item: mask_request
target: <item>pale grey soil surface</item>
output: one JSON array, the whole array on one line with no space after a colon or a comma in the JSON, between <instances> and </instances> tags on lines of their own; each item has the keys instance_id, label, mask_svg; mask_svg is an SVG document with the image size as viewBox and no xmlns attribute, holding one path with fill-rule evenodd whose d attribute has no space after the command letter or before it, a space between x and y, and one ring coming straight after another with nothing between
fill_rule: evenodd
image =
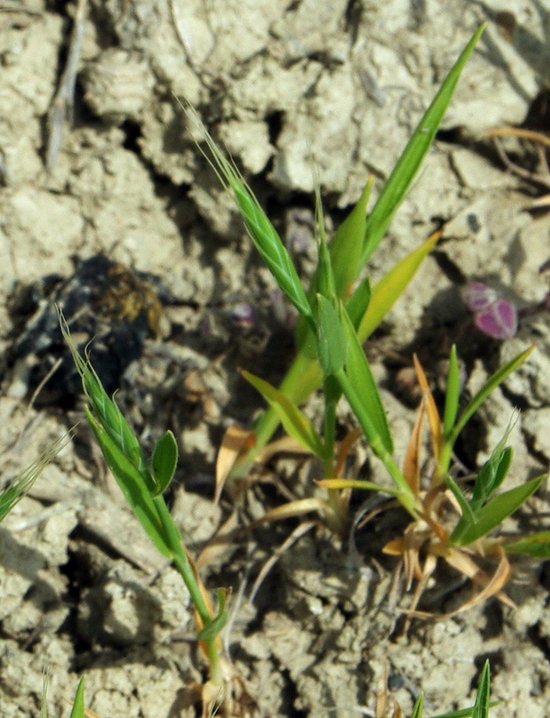
<instances>
[{"instance_id":1,"label":"pale grey soil surface","mask_svg":"<svg viewBox=\"0 0 550 718\"><path fill-rule=\"evenodd\" d=\"M192 552L197 554L228 519L240 527L287 499L312 495L312 468L287 457L262 470L265 483L239 498L227 494L217 507L212 502L215 455L226 426L249 423L262 404L236 371L243 366L277 382L292 356L292 319L259 262L227 196L191 139L177 96L193 103L216 139L225 145L269 212L304 273L311 272L315 251L311 195L317 170L330 226L342 220L372 173L378 189L449 68L481 20L490 24L465 72L438 139L370 269L374 280L440 225L445 239L367 349L385 399L400 458L414 420L409 367L416 350L435 384L452 341L465 361L465 392L474 393L491 371L534 341L538 347L528 362L493 395L460 448L461 458L470 468L483 460L505 431L515 405L523 411L510 440L516 452L509 486L542 473L550 461L550 329L547 313L523 318L517 336L505 342L490 341L474 328L459 291L468 278L484 280L526 309L544 298L550 274L538 271L550 257L550 213L531 206L549 181L534 145L512 141L503 146L519 166L543 175L538 184L507 170L484 131L533 119L534 128L547 132L550 121L550 8L537 0L488 1L248 0L90 0L82 6L38 0L0 2L0 368L0 464L2 481L13 476L78 420L77 435L0 528L0 718L38 717L44 670L48 669L50 715L65 716L80 675L85 675L87 705L101 718L177 718L197 715L192 687L206 678L205 666L193 640L193 614L175 571L163 562L141 534L90 440L78 398L63 382L32 400L32 374L46 366L45 333L28 335L31 312L68 295L67 283L83 260L102 254L125 266L154 276L163 314L142 328L135 359L122 368L120 400L149 449L165 427L173 428L183 452L172 508ZM516 611L492 601L445 621L415 621L403 636L401 609L409 604L402 583L394 580L395 561L380 554L382 544L403 530L403 516L385 514L356 534L354 548L315 526L285 552L250 603L251 588L261 568L298 524L288 522L242 534L213 555L203 573L208 586L233 588L228 651L261 716L373 716L378 685L386 667L391 694L407 715L422 688L427 715L469 705L484 658L491 658L496 717L546 718L550 701L549 565L518 560L508 590ZM434 613L450 612L471 596L470 587L444 570L431 581L423 606ZM82 34L75 70L74 104L60 125L63 97L58 96L76 15ZM548 528L547 494L543 489L507 530ZM384 479L363 446L356 456L363 477ZM16 351L17 344L30 335L40 359ZM43 278L59 275L52 294Z\"/></svg>"}]
</instances>

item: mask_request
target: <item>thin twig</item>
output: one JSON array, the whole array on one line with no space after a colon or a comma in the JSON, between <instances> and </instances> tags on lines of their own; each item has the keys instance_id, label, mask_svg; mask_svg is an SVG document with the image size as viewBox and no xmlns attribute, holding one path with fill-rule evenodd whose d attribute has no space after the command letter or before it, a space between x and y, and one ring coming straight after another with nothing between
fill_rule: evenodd
<instances>
[{"instance_id":1,"label":"thin twig","mask_svg":"<svg viewBox=\"0 0 550 718\"><path fill-rule=\"evenodd\" d=\"M319 523L316 521L306 521L298 525L265 563L259 573L253 585L248 601L252 604L257 593L261 585L272 568L282 555L298 540Z\"/></svg>"},{"instance_id":2,"label":"thin twig","mask_svg":"<svg viewBox=\"0 0 550 718\"><path fill-rule=\"evenodd\" d=\"M52 103L48 116L48 143L46 155L46 169L48 173L52 172L58 157L62 143L64 125L71 113L74 103L74 92L84 30L84 24L86 13L87 0L78 0L71 36L69 43L69 49L65 66L58 89Z\"/></svg>"},{"instance_id":3,"label":"thin twig","mask_svg":"<svg viewBox=\"0 0 550 718\"><path fill-rule=\"evenodd\" d=\"M499 142L495 137L493 140L499 157L507 169L521 178L534 182L546 187L550 187L550 177L540 174L531 172L521 167L509 159Z\"/></svg>"},{"instance_id":4,"label":"thin twig","mask_svg":"<svg viewBox=\"0 0 550 718\"><path fill-rule=\"evenodd\" d=\"M515 137L521 139L525 139L545 146L550 148L550 138L548 135L535 131L522 128L506 127L502 127L500 128L495 128L485 131L483 134L490 137Z\"/></svg>"}]
</instances>

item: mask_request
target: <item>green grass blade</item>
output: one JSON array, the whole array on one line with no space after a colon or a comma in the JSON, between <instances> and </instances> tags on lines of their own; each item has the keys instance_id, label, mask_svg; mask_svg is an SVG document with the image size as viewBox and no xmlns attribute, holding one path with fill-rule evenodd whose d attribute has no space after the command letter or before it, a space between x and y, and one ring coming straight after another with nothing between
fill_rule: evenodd
<instances>
[{"instance_id":1,"label":"green grass blade","mask_svg":"<svg viewBox=\"0 0 550 718\"><path fill-rule=\"evenodd\" d=\"M498 448L492 452L489 459L481 468L476 478L471 504L472 510L475 514L485 505L489 498L500 485L506 476L511 463L513 452L511 447Z\"/></svg>"},{"instance_id":2,"label":"green grass blade","mask_svg":"<svg viewBox=\"0 0 550 718\"><path fill-rule=\"evenodd\" d=\"M60 309L56 306L60 328L64 339L71 353L75 367L81 378L83 389L89 404L103 427L120 450L133 464L138 471L143 474L145 481L149 483L150 490L154 490L154 485L147 469L146 462L138 440L116 403L107 395L99 378L90 363L80 355L71 337L68 325Z\"/></svg>"},{"instance_id":3,"label":"green grass blade","mask_svg":"<svg viewBox=\"0 0 550 718\"><path fill-rule=\"evenodd\" d=\"M417 699L413 708L413 712L411 716L411 718L422 718L423 712L423 696L424 695L420 694Z\"/></svg>"},{"instance_id":4,"label":"green grass blade","mask_svg":"<svg viewBox=\"0 0 550 718\"><path fill-rule=\"evenodd\" d=\"M319 186L317 186L315 192L316 221L318 236L318 260L317 275L318 293L333 301L336 301L336 287L331 256L327 244L326 233L323 210Z\"/></svg>"},{"instance_id":5,"label":"green grass blade","mask_svg":"<svg viewBox=\"0 0 550 718\"><path fill-rule=\"evenodd\" d=\"M348 345L338 311L331 300L318 293L316 318L317 330L317 349L318 359L325 377L332 376L343 368L348 354Z\"/></svg>"},{"instance_id":6,"label":"green grass blade","mask_svg":"<svg viewBox=\"0 0 550 718\"><path fill-rule=\"evenodd\" d=\"M294 404L280 391L264 380L249 372L243 370L242 375L263 397L277 414L287 434L293 438L319 458L324 459L325 455L324 447L321 438L309 420L298 407Z\"/></svg>"},{"instance_id":7,"label":"green grass blade","mask_svg":"<svg viewBox=\"0 0 550 718\"><path fill-rule=\"evenodd\" d=\"M161 495L169 486L173 478L176 468L178 460L178 446L174 434L168 429L158 441L154 449L152 457L152 472L153 478L157 487L153 495Z\"/></svg>"},{"instance_id":8,"label":"green grass blade","mask_svg":"<svg viewBox=\"0 0 550 718\"><path fill-rule=\"evenodd\" d=\"M383 487L376 483L360 479L350 479L333 478L329 479L321 479L314 482L321 487L332 490L358 489L363 490L373 491L397 497L399 491L383 485Z\"/></svg>"},{"instance_id":9,"label":"green grass blade","mask_svg":"<svg viewBox=\"0 0 550 718\"><path fill-rule=\"evenodd\" d=\"M359 396L365 410L368 415L376 433L388 454L393 455L393 443L385 411L380 396L376 382L372 374L367 358L351 321L344 308L342 315L342 323L345 334L345 341L347 348L347 354L345 372L355 392ZM369 436L368 438L371 443L374 437Z\"/></svg>"},{"instance_id":10,"label":"green grass blade","mask_svg":"<svg viewBox=\"0 0 550 718\"><path fill-rule=\"evenodd\" d=\"M449 712L442 714L438 714L429 718L468 718L472 716L474 710L474 706L471 707L454 711ZM491 704L492 706L497 705L497 701Z\"/></svg>"},{"instance_id":11,"label":"green grass blade","mask_svg":"<svg viewBox=\"0 0 550 718\"><path fill-rule=\"evenodd\" d=\"M366 313L371 299L371 290L369 278L365 278L358 286L351 297L346 303L346 310L355 328L358 329L362 319Z\"/></svg>"},{"instance_id":12,"label":"green grass blade","mask_svg":"<svg viewBox=\"0 0 550 718\"><path fill-rule=\"evenodd\" d=\"M445 443L449 446L452 447L466 424L493 391L500 384L527 359L536 346L533 345L519 354L506 364L498 369L488 380L485 384L471 400L466 407L457 423L454 427ZM444 467L442 474L446 473L448 467Z\"/></svg>"},{"instance_id":13,"label":"green grass blade","mask_svg":"<svg viewBox=\"0 0 550 718\"><path fill-rule=\"evenodd\" d=\"M358 277L362 267L361 260L362 248L366 229L367 207L374 180L370 179L356 204L344 221L338 228L329 245L329 250L332 262L337 296L345 297Z\"/></svg>"},{"instance_id":14,"label":"green grass blade","mask_svg":"<svg viewBox=\"0 0 550 718\"><path fill-rule=\"evenodd\" d=\"M517 487L498 495L477 512L472 523L460 521L450 537L451 542L460 545L467 545L486 535L506 518L512 514L539 488L546 477L544 475L535 478Z\"/></svg>"},{"instance_id":15,"label":"green grass blade","mask_svg":"<svg viewBox=\"0 0 550 718\"><path fill-rule=\"evenodd\" d=\"M546 559L550 557L550 531L541 531L514 542L505 544L504 547L507 553L519 554L523 554L542 559Z\"/></svg>"},{"instance_id":16,"label":"green grass blade","mask_svg":"<svg viewBox=\"0 0 550 718\"><path fill-rule=\"evenodd\" d=\"M84 677L82 677L79 682L70 716L70 718L85 718L84 691Z\"/></svg>"},{"instance_id":17,"label":"green grass blade","mask_svg":"<svg viewBox=\"0 0 550 718\"><path fill-rule=\"evenodd\" d=\"M490 706L490 667L488 659L484 665L479 681L475 703L472 713L472 718L488 718Z\"/></svg>"},{"instance_id":18,"label":"green grass blade","mask_svg":"<svg viewBox=\"0 0 550 718\"><path fill-rule=\"evenodd\" d=\"M419 168L431 145L441 121L454 92L455 88L465 64L471 55L486 26L485 24L479 27L451 69L431 104L422 118L384 186L372 212L368 217L361 260L362 267L375 250L385 234L394 214L407 192Z\"/></svg>"},{"instance_id":19,"label":"green grass blade","mask_svg":"<svg viewBox=\"0 0 550 718\"><path fill-rule=\"evenodd\" d=\"M40 718L48 718L47 698L49 679L47 669L44 669L43 678L43 685L42 690L41 701Z\"/></svg>"},{"instance_id":20,"label":"green grass blade","mask_svg":"<svg viewBox=\"0 0 550 718\"><path fill-rule=\"evenodd\" d=\"M161 495L157 495L158 491L172 477L177 457L177 447L173 435L168 431L158 444L154 464L161 480L156 483L149 471L136 436L115 403L109 398L92 366L81 357L71 339L68 327L62 316L58 311L61 330L71 351L75 365L80 375L87 400L85 408L86 416L107 463L130 507L152 542L161 554L171 559L179 571L196 610L204 626L211 622L210 610L186 551L179 531ZM210 666L210 678L217 686L223 683L217 642L206 640L205 647Z\"/></svg>"},{"instance_id":21,"label":"green grass blade","mask_svg":"<svg viewBox=\"0 0 550 718\"><path fill-rule=\"evenodd\" d=\"M227 590L221 588L217 590L218 609L217 613L210 621L198 634L198 639L202 641L214 641L227 623L228 619L228 612L226 608Z\"/></svg>"},{"instance_id":22,"label":"green grass blade","mask_svg":"<svg viewBox=\"0 0 550 718\"><path fill-rule=\"evenodd\" d=\"M490 667L488 659L484 664L478 685L475 703L472 707L433 716L432 718L488 718L490 708L498 705L498 702L490 702Z\"/></svg>"},{"instance_id":23,"label":"green grass blade","mask_svg":"<svg viewBox=\"0 0 550 718\"><path fill-rule=\"evenodd\" d=\"M460 375L457 354L456 345L453 344L450 351L446 393L445 398L443 426L443 434L446 438L452 429L457 416L460 390Z\"/></svg>"},{"instance_id":24,"label":"green grass blade","mask_svg":"<svg viewBox=\"0 0 550 718\"><path fill-rule=\"evenodd\" d=\"M372 289L370 300L367 310L360 322L357 332L361 342L365 341L381 323L410 282L426 257L433 248L440 237L440 233L436 233L429 238L419 247L413 250L394 266Z\"/></svg>"},{"instance_id":25,"label":"green grass blade","mask_svg":"<svg viewBox=\"0 0 550 718\"><path fill-rule=\"evenodd\" d=\"M446 478L446 483L455 497L460 507L462 513L462 517L459 523L461 522L470 526L475 520L475 515L473 512L465 494L453 478L449 474ZM454 531L457 532L458 524Z\"/></svg>"}]
</instances>

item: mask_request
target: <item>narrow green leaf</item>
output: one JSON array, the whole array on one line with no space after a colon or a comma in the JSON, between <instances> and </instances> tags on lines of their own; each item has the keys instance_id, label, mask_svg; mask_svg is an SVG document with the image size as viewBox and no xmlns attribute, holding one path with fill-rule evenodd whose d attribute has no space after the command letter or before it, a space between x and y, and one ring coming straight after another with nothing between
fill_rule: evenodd
<instances>
[{"instance_id":1,"label":"narrow green leaf","mask_svg":"<svg viewBox=\"0 0 550 718\"><path fill-rule=\"evenodd\" d=\"M429 718L467 718L473 716L474 708L476 707L472 706L471 707L454 711L449 712L442 714L438 714ZM499 703L499 701L493 701L489 704L491 708L497 706Z\"/></svg>"},{"instance_id":2,"label":"narrow green leaf","mask_svg":"<svg viewBox=\"0 0 550 718\"><path fill-rule=\"evenodd\" d=\"M457 355L456 345L453 344L450 351L444 410L443 429L443 434L445 438L451 431L457 416L460 390L460 374Z\"/></svg>"},{"instance_id":3,"label":"narrow green leaf","mask_svg":"<svg viewBox=\"0 0 550 718\"><path fill-rule=\"evenodd\" d=\"M472 718L488 718L490 705L490 668L489 661L486 659L479 681L475 703L472 713Z\"/></svg>"},{"instance_id":4,"label":"narrow green leaf","mask_svg":"<svg viewBox=\"0 0 550 718\"><path fill-rule=\"evenodd\" d=\"M70 718L85 718L84 691L84 677L82 677L79 682L70 716Z\"/></svg>"},{"instance_id":5,"label":"narrow green leaf","mask_svg":"<svg viewBox=\"0 0 550 718\"><path fill-rule=\"evenodd\" d=\"M310 284L308 296L310 301L319 293L329 296L335 295L339 297L345 295L357 277L359 269L356 265L360 255L366 219L366 206L373 182L369 182L356 205L340 226L328 246L328 258L325 254L326 248L323 224L322 245L319 250L318 265ZM299 316L295 334L295 342L301 354L305 354L313 360L317 359L315 334L308 318ZM367 308L370 291L368 280L364 280L355 291L350 301L355 297L354 306L351 310L354 315L354 324L358 324ZM332 275L331 280L334 291L327 293L321 285L321 274L328 267ZM317 206L321 207L320 198L316 197ZM317 219L320 229L322 221L322 207L321 209L321 224Z\"/></svg>"},{"instance_id":6,"label":"narrow green leaf","mask_svg":"<svg viewBox=\"0 0 550 718\"><path fill-rule=\"evenodd\" d=\"M363 266L382 240L396 210L405 196L420 166L432 143L440 123L454 92L455 88L465 64L471 55L486 25L482 24L475 33L451 69L431 104L422 118L382 190L372 212L368 217L360 265Z\"/></svg>"},{"instance_id":7,"label":"narrow green leaf","mask_svg":"<svg viewBox=\"0 0 550 718\"><path fill-rule=\"evenodd\" d=\"M287 434L297 441L319 458L324 458L325 453L321 438L309 420L298 407L291 402L283 393L261 378L243 369L242 375L263 397L275 411L280 419Z\"/></svg>"},{"instance_id":8,"label":"narrow green leaf","mask_svg":"<svg viewBox=\"0 0 550 718\"><path fill-rule=\"evenodd\" d=\"M450 474L448 474L445 479L446 484L450 488L460 507L462 514L459 524L462 523L466 525L471 525L475 520L475 516L465 494ZM457 531L458 525L454 530Z\"/></svg>"},{"instance_id":9,"label":"narrow green leaf","mask_svg":"<svg viewBox=\"0 0 550 718\"><path fill-rule=\"evenodd\" d=\"M476 513L485 505L488 499L500 485L506 476L511 463L513 452L511 447L498 447L492 453L490 457L487 461L481 468L476 478L471 504L472 511Z\"/></svg>"},{"instance_id":10,"label":"narrow green leaf","mask_svg":"<svg viewBox=\"0 0 550 718\"><path fill-rule=\"evenodd\" d=\"M202 641L214 641L218 635L227 623L228 617L226 606L227 591L224 589L217 589L218 609L216 616L209 621L198 633L198 639Z\"/></svg>"},{"instance_id":11,"label":"narrow green leaf","mask_svg":"<svg viewBox=\"0 0 550 718\"><path fill-rule=\"evenodd\" d=\"M351 297L346 303L346 309L355 329L358 330L360 323L367 311L371 298L371 290L369 278L365 278L358 286Z\"/></svg>"},{"instance_id":12,"label":"narrow green leaf","mask_svg":"<svg viewBox=\"0 0 550 718\"><path fill-rule=\"evenodd\" d=\"M332 490L335 489L357 489L373 491L388 494L396 497L399 493L398 489L393 489L387 486L383 486L366 480L358 479L349 479L335 478L333 479L322 479L315 482L320 487Z\"/></svg>"},{"instance_id":13,"label":"narrow green leaf","mask_svg":"<svg viewBox=\"0 0 550 718\"><path fill-rule=\"evenodd\" d=\"M500 384L514 371L522 364L524 363L536 346L533 345L519 354L506 364L498 369L488 380L485 384L471 400L466 407L459 420L450 433L446 443L452 447L467 423L496 387Z\"/></svg>"},{"instance_id":14,"label":"narrow green leaf","mask_svg":"<svg viewBox=\"0 0 550 718\"><path fill-rule=\"evenodd\" d=\"M43 686L42 690L41 703L40 718L48 718L47 698L49 678L47 671L47 669L44 669L43 678Z\"/></svg>"},{"instance_id":15,"label":"narrow green leaf","mask_svg":"<svg viewBox=\"0 0 550 718\"><path fill-rule=\"evenodd\" d=\"M373 287L368 308L361 320L357 332L361 342L365 341L380 324L409 284L426 257L433 248L440 237L441 233L436 233L411 252L389 270L385 276Z\"/></svg>"},{"instance_id":16,"label":"narrow green leaf","mask_svg":"<svg viewBox=\"0 0 550 718\"><path fill-rule=\"evenodd\" d=\"M354 326L360 320L357 332L360 342L364 342L379 325L393 305L394 301L391 297L403 290L437 240L438 236L433 236L409 254L373 287L367 311L361 319L354 316ZM279 389L296 404L300 404L316 389L323 383L323 372L315 359L316 353L314 332L306 323L299 320L298 325L301 329L297 329L297 342L299 350ZM269 440L280 420L273 410L268 410L260 418L255 426L256 446L239 465L239 471L246 472L246 468L251 465L252 458ZM354 301L352 297L349 301Z\"/></svg>"},{"instance_id":17,"label":"narrow green leaf","mask_svg":"<svg viewBox=\"0 0 550 718\"><path fill-rule=\"evenodd\" d=\"M317 269L318 285L318 293L333 301L336 301L336 290L331 257L327 245L326 233L320 189L317 184L315 192L316 218L318 237L318 265Z\"/></svg>"},{"instance_id":18,"label":"narrow green leaf","mask_svg":"<svg viewBox=\"0 0 550 718\"><path fill-rule=\"evenodd\" d=\"M434 716L431 718L466 718L469 716L472 718L488 718L489 714L489 709L498 705L498 701L490 701L490 667L488 659L484 664L478 685L475 703L472 707Z\"/></svg>"},{"instance_id":19,"label":"narrow green leaf","mask_svg":"<svg viewBox=\"0 0 550 718\"><path fill-rule=\"evenodd\" d=\"M332 376L343 368L347 354L347 344L343 327L338 311L330 299L318 293L316 318L317 328L317 349L319 362L325 376Z\"/></svg>"},{"instance_id":20,"label":"narrow green leaf","mask_svg":"<svg viewBox=\"0 0 550 718\"><path fill-rule=\"evenodd\" d=\"M542 531L528 536L514 542L505 544L504 547L507 553L520 554L524 554L541 559L550 558L550 531Z\"/></svg>"},{"instance_id":21,"label":"narrow green leaf","mask_svg":"<svg viewBox=\"0 0 550 718\"><path fill-rule=\"evenodd\" d=\"M176 469L178 458L178 446L174 434L168 429L158 441L155 447L152 458L152 474L157 488L153 495L160 495L167 489L173 478Z\"/></svg>"},{"instance_id":22,"label":"narrow green leaf","mask_svg":"<svg viewBox=\"0 0 550 718\"><path fill-rule=\"evenodd\" d=\"M361 260L362 248L366 229L367 207L374 180L370 178L355 206L338 228L329 245L329 249L334 273L336 292L339 297L344 297L350 289L357 278L362 267Z\"/></svg>"},{"instance_id":23,"label":"narrow green leaf","mask_svg":"<svg viewBox=\"0 0 550 718\"><path fill-rule=\"evenodd\" d=\"M417 699L413 708L413 712L411 716L411 718L422 718L423 712L423 696L424 695L420 694Z\"/></svg>"},{"instance_id":24,"label":"narrow green leaf","mask_svg":"<svg viewBox=\"0 0 550 718\"><path fill-rule=\"evenodd\" d=\"M162 497L154 494L158 488L145 463L137 438L114 402L107 396L99 379L92 366L81 357L71 339L68 327L58 309L61 330L72 353L74 362L81 376L88 402L85 407L86 416L107 463L128 503L147 534L160 553L174 562L190 594L191 599L204 625L210 621L210 611L182 541L180 533ZM177 453L168 434L161 442L161 449L154 461L157 467L161 482L165 482L171 473ZM217 646L207 641L207 652L209 657L211 680L221 683ZM163 454L162 446L169 455L168 460Z\"/></svg>"},{"instance_id":25,"label":"narrow green leaf","mask_svg":"<svg viewBox=\"0 0 550 718\"><path fill-rule=\"evenodd\" d=\"M478 511L472 524L464 525L461 519L450 538L451 542L460 545L467 545L475 541L488 533L519 508L540 486L546 477L542 476L533 479L517 487L498 495Z\"/></svg>"},{"instance_id":26,"label":"narrow green leaf","mask_svg":"<svg viewBox=\"0 0 550 718\"><path fill-rule=\"evenodd\" d=\"M472 707L467 708L449 712L442 714L438 714L434 716L431 716L431 718L466 718L471 717L474 709L473 705Z\"/></svg>"},{"instance_id":27,"label":"narrow green leaf","mask_svg":"<svg viewBox=\"0 0 550 718\"><path fill-rule=\"evenodd\" d=\"M379 438L388 454L393 455L393 443L385 411L380 396L376 382L373 376L362 346L345 308L342 314L342 324L345 334L345 341L347 348L347 354L345 372L355 392L360 399L373 427L376 434ZM373 443L374 437L368 436L369 441Z\"/></svg>"}]
</instances>

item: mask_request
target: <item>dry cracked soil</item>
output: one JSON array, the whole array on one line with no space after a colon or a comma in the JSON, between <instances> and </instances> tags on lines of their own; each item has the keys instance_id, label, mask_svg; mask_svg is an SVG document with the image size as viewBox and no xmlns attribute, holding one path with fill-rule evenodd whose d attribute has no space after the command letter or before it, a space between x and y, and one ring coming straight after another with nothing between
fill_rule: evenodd
<instances>
[{"instance_id":1,"label":"dry cracked soil","mask_svg":"<svg viewBox=\"0 0 550 718\"><path fill-rule=\"evenodd\" d=\"M337 539L320 525L290 520L245 532L242 528L290 497L312 496L316 466L288 454L255 470L256 481L244 492L226 491L218 506L212 503L216 454L225 429L236 422L248 427L262 403L237 372L243 366L277 382L292 358L293 319L255 253L228 197L192 140L177 97L192 102L217 140L231 153L286 242L304 276L311 273L315 256L312 190L318 177L330 227L340 223L371 174L377 192L442 79L479 23L489 26L466 68L430 155L369 268L374 280L438 227L444 239L367 347L402 457L418 400L409 369L416 350L436 387L452 341L464 361L464 392L472 394L495 367L535 341L533 357L492 395L457 450L465 467L478 466L503 435L515 406L522 412L510 440L515 451L510 486L547 470L550 453L550 329L547 312L530 313L548 292L550 215L541 200L550 185L544 144L512 138L495 141L483 133L494 128L519 126L545 134L550 126L550 7L540 0L455 0L208 0L79 0L5 0L0 3L0 388L0 457L2 482L14 476L77 421L76 435L0 527L0 718L39 716L44 670L49 674L49 714L66 715L80 675L86 675L86 704L100 718L177 718L198 715L192 687L205 679L205 666L194 641L193 614L176 573L148 545L105 468L83 421L81 394L56 333L52 302L60 303L82 342L92 339L92 358L148 449L167 426L175 432L182 454L170 500L173 513L193 554L197 555L223 527L233 529L233 540L210 549L202 570L208 587L229 586L233 591L226 649L252 700L247 710L257 716L374 716L376 695L387 676L389 716L393 700L408 714L422 689L427 715L470 705L483 660L491 658L495 717L547 718L550 713L550 563L517 560L507 590L516 610L491 600L445 620L414 620L404 633L402 611L410 602L393 560L379 550L403 525L403 515L384 514L349 538ZM490 339L476 329L461 297L461 286L473 279L484 281L516 303L522 313L517 334L504 342ZM471 588L450 571L439 571L428 587L422 606L435 614L451 611L469 598ZM545 487L505 529L549 528ZM376 478L378 470L363 446L353 456L360 476ZM295 541L279 556L251 601L253 581L295 530ZM351 419L342 406L341 427Z\"/></svg>"}]
</instances>

